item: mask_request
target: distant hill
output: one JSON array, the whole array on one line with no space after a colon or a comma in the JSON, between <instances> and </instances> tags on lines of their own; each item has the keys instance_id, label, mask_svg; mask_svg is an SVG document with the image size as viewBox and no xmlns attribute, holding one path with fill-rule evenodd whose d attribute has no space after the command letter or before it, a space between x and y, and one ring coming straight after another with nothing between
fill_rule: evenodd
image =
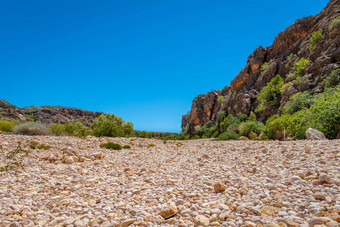
<instances>
[{"instance_id":1,"label":"distant hill","mask_svg":"<svg viewBox=\"0 0 340 227\"><path fill-rule=\"evenodd\" d=\"M35 106L20 108L5 101L0 99L0 114L2 115L2 119L13 120L17 120L17 119L25 121L28 120L40 121L42 124L49 125L56 123L63 123L61 124L70 123L76 121L80 122L86 126L90 126L92 120L98 117L104 113L84 110L78 108L55 106L51 106L33 107Z\"/></svg>"}]
</instances>

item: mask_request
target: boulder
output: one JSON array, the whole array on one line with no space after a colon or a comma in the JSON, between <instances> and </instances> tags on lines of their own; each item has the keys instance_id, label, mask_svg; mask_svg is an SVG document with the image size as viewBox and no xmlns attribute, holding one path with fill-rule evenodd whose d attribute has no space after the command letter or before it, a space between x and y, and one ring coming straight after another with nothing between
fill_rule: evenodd
<instances>
[{"instance_id":1,"label":"boulder","mask_svg":"<svg viewBox=\"0 0 340 227\"><path fill-rule=\"evenodd\" d=\"M326 140L326 138L323 133L315 129L311 128L309 128L306 132L306 138L309 140Z\"/></svg>"}]
</instances>

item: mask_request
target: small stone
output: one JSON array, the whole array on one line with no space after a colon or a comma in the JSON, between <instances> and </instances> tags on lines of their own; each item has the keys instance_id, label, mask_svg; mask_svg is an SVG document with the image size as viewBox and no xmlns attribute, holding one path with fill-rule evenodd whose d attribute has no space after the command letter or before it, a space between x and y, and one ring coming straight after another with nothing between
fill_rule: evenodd
<instances>
[{"instance_id":1,"label":"small stone","mask_svg":"<svg viewBox=\"0 0 340 227\"><path fill-rule=\"evenodd\" d=\"M316 225L323 225L327 223L327 222L331 222L332 220L332 219L325 217L313 217L313 218L309 220L309 225L310 227L314 227Z\"/></svg>"},{"instance_id":2,"label":"small stone","mask_svg":"<svg viewBox=\"0 0 340 227\"><path fill-rule=\"evenodd\" d=\"M126 227L132 224L137 220L133 218L129 218L129 219L124 220L121 225L122 227Z\"/></svg>"},{"instance_id":3,"label":"small stone","mask_svg":"<svg viewBox=\"0 0 340 227\"><path fill-rule=\"evenodd\" d=\"M256 166L256 163L254 162L249 163L252 165L250 166Z\"/></svg>"},{"instance_id":4,"label":"small stone","mask_svg":"<svg viewBox=\"0 0 340 227\"><path fill-rule=\"evenodd\" d=\"M265 206L261 208L261 216L264 217L273 217L277 216L277 215L280 210L279 208L271 206Z\"/></svg>"},{"instance_id":5,"label":"small stone","mask_svg":"<svg viewBox=\"0 0 340 227\"><path fill-rule=\"evenodd\" d=\"M226 190L226 186L222 183L220 182L218 182L214 184L214 191L217 193L222 192Z\"/></svg>"},{"instance_id":6,"label":"small stone","mask_svg":"<svg viewBox=\"0 0 340 227\"><path fill-rule=\"evenodd\" d=\"M331 177L327 174L326 173L322 173L319 175L319 179L321 183L331 183L332 181Z\"/></svg>"},{"instance_id":7,"label":"small stone","mask_svg":"<svg viewBox=\"0 0 340 227\"><path fill-rule=\"evenodd\" d=\"M162 208L160 212L160 215L165 219L167 219L176 215L178 212L177 208L172 205L168 205L170 206L164 207Z\"/></svg>"},{"instance_id":8,"label":"small stone","mask_svg":"<svg viewBox=\"0 0 340 227\"><path fill-rule=\"evenodd\" d=\"M267 223L263 224L263 227L279 227L281 226L277 224L272 222L265 222Z\"/></svg>"},{"instance_id":9,"label":"small stone","mask_svg":"<svg viewBox=\"0 0 340 227\"><path fill-rule=\"evenodd\" d=\"M208 227L210 223L209 219L203 215L198 215L197 217L196 215L194 222L195 220L195 224L199 226L200 225L206 227Z\"/></svg>"},{"instance_id":10,"label":"small stone","mask_svg":"<svg viewBox=\"0 0 340 227\"><path fill-rule=\"evenodd\" d=\"M95 206L96 204L96 200L92 199L90 199L88 203L90 207L91 206Z\"/></svg>"}]
</instances>

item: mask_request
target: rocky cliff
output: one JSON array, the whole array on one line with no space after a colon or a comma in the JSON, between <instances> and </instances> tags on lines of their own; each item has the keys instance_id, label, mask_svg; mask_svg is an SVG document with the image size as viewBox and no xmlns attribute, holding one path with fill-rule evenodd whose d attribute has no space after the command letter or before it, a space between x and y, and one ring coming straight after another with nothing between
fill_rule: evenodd
<instances>
[{"instance_id":1,"label":"rocky cliff","mask_svg":"<svg viewBox=\"0 0 340 227\"><path fill-rule=\"evenodd\" d=\"M324 88L320 83L335 69L340 68L340 0L331 0L325 8L318 15L301 18L285 30L278 34L271 46L264 48L260 46L248 57L247 64L236 76L229 85L218 91L212 91L205 94L198 95L193 101L190 112L182 117L182 130L188 125L190 134L195 134L195 126L204 124L210 121L214 123L218 120L218 113L223 110L227 114L231 114L235 115L241 113L249 114L255 110L259 104L259 102L256 96L261 90L272 78L278 74L284 79L286 89L282 93L280 103L281 108L288 101L290 96L298 92L309 91L310 94L322 92ZM291 75L296 74L294 67L294 63L302 59L306 59L310 61L308 65L302 70L299 83L296 83ZM257 114L258 119L264 121L270 116L280 112L280 108L265 111L265 113ZM318 35L318 37L312 37Z\"/></svg>"},{"instance_id":2,"label":"rocky cliff","mask_svg":"<svg viewBox=\"0 0 340 227\"><path fill-rule=\"evenodd\" d=\"M20 108L9 103L3 100L0 100L0 114L2 115L2 119L17 120L17 119L26 121L27 120L39 121L44 124L48 125L56 123L73 123L74 121L78 121L86 126L90 126L92 120L98 117L104 113L84 110L77 108L66 107L52 106L32 107L28 107Z\"/></svg>"}]
</instances>

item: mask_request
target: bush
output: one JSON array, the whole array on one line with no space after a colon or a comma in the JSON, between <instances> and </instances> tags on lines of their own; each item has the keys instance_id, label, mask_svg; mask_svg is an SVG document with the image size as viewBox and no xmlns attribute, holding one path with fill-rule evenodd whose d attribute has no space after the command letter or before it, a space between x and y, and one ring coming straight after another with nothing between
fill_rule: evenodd
<instances>
[{"instance_id":1,"label":"bush","mask_svg":"<svg viewBox=\"0 0 340 227\"><path fill-rule=\"evenodd\" d=\"M119 137L129 137L134 135L133 132L133 126L131 122L129 122L125 123L124 120L120 117L116 116L113 114L109 114L105 115L102 115L97 118L93 121L92 127L94 135L100 137L100 136Z\"/></svg>"},{"instance_id":2,"label":"bush","mask_svg":"<svg viewBox=\"0 0 340 227\"><path fill-rule=\"evenodd\" d=\"M218 103L222 104L227 100L223 97L225 96L220 95L220 97L219 95L217 99Z\"/></svg>"},{"instance_id":3,"label":"bush","mask_svg":"<svg viewBox=\"0 0 340 227\"><path fill-rule=\"evenodd\" d=\"M265 111L268 107L273 108L277 108L280 106L281 92L281 87L282 89L284 83L282 78L280 75L276 75L265 87L264 86L258 95L257 96L257 97L260 102L259 106L257 107L256 112L261 112Z\"/></svg>"},{"instance_id":4,"label":"bush","mask_svg":"<svg viewBox=\"0 0 340 227\"><path fill-rule=\"evenodd\" d=\"M333 70L330 75L323 80L322 84L323 84L325 88L330 88L335 86L339 84L340 82L340 69L335 69L337 70Z\"/></svg>"},{"instance_id":5,"label":"bush","mask_svg":"<svg viewBox=\"0 0 340 227\"><path fill-rule=\"evenodd\" d=\"M83 138L91 134L91 129L83 125L79 122L75 122L77 123L69 124L54 124L49 126L49 130L52 135L60 136L65 135L71 136L75 136Z\"/></svg>"},{"instance_id":6,"label":"bush","mask_svg":"<svg viewBox=\"0 0 340 227\"><path fill-rule=\"evenodd\" d=\"M312 124L315 128L324 133L326 137L330 139L334 139L337 135L339 133L340 125L340 85L338 85L334 88L330 88L326 89L323 93L316 95L314 104L310 108L312 115L313 119Z\"/></svg>"},{"instance_id":7,"label":"bush","mask_svg":"<svg viewBox=\"0 0 340 227\"><path fill-rule=\"evenodd\" d=\"M100 147L103 147L107 149L120 150L122 150L122 146L119 144L111 142L107 142L109 143L101 144Z\"/></svg>"},{"instance_id":8,"label":"bush","mask_svg":"<svg viewBox=\"0 0 340 227\"><path fill-rule=\"evenodd\" d=\"M263 131L264 127L263 123L258 121L248 121L241 123L241 125L239 127L240 131L240 135L248 137L251 132L253 132L257 134L259 134Z\"/></svg>"},{"instance_id":9,"label":"bush","mask_svg":"<svg viewBox=\"0 0 340 227\"><path fill-rule=\"evenodd\" d=\"M223 110L222 110L218 112L218 120L221 121L226 117L226 112Z\"/></svg>"},{"instance_id":10,"label":"bush","mask_svg":"<svg viewBox=\"0 0 340 227\"><path fill-rule=\"evenodd\" d=\"M292 114L300 110L307 109L312 105L313 101L313 96L311 96L307 91L302 93L300 92L299 92L293 95L289 98L289 102L285 104L284 108L283 106L284 112L285 113L287 113Z\"/></svg>"},{"instance_id":11,"label":"bush","mask_svg":"<svg viewBox=\"0 0 340 227\"><path fill-rule=\"evenodd\" d=\"M294 66L295 76L301 76L303 71L308 65L311 61L307 59L303 58L300 59L300 60L294 63Z\"/></svg>"},{"instance_id":12,"label":"bush","mask_svg":"<svg viewBox=\"0 0 340 227\"><path fill-rule=\"evenodd\" d=\"M1 122L0 120L0 132L12 132L14 127L16 124L15 122L2 120Z\"/></svg>"},{"instance_id":13,"label":"bush","mask_svg":"<svg viewBox=\"0 0 340 227\"><path fill-rule=\"evenodd\" d=\"M306 137L305 133L308 128L311 127L315 127L311 125L312 117L311 111L308 109L305 110L301 110L299 111L294 113L289 119L289 125L287 129L290 136L294 137L296 139L305 139Z\"/></svg>"},{"instance_id":14,"label":"bush","mask_svg":"<svg viewBox=\"0 0 340 227\"><path fill-rule=\"evenodd\" d=\"M311 51L315 48L317 44L323 36L321 28L320 30L316 31L313 33L311 38L310 39L309 51Z\"/></svg>"},{"instance_id":15,"label":"bush","mask_svg":"<svg viewBox=\"0 0 340 227\"><path fill-rule=\"evenodd\" d=\"M264 133L266 136L267 137L271 139L283 139L286 133L287 136L287 129L290 123L290 115L284 115L280 117L276 115L273 115L273 116L267 119L266 124L264 128Z\"/></svg>"},{"instance_id":16,"label":"bush","mask_svg":"<svg viewBox=\"0 0 340 227\"><path fill-rule=\"evenodd\" d=\"M330 22L330 23L328 27L328 30L331 31L337 26L339 25L340 21L340 16L339 16L335 18Z\"/></svg>"},{"instance_id":17,"label":"bush","mask_svg":"<svg viewBox=\"0 0 340 227\"><path fill-rule=\"evenodd\" d=\"M48 128L50 132L50 134L57 136L66 135L67 135L67 132L65 130L65 125L63 124L53 124L48 127Z\"/></svg>"},{"instance_id":18,"label":"bush","mask_svg":"<svg viewBox=\"0 0 340 227\"><path fill-rule=\"evenodd\" d=\"M152 132L140 131L135 131L135 133L136 137L143 138L152 138Z\"/></svg>"},{"instance_id":19,"label":"bush","mask_svg":"<svg viewBox=\"0 0 340 227\"><path fill-rule=\"evenodd\" d=\"M237 133L233 132L225 132L223 133L217 137L217 140L238 140L239 136Z\"/></svg>"},{"instance_id":20,"label":"bush","mask_svg":"<svg viewBox=\"0 0 340 227\"><path fill-rule=\"evenodd\" d=\"M248 121L256 121L256 116L254 112L251 112L248 119L250 120Z\"/></svg>"},{"instance_id":21,"label":"bush","mask_svg":"<svg viewBox=\"0 0 340 227\"><path fill-rule=\"evenodd\" d=\"M47 127L40 123L34 122L27 122L15 126L13 130L16 133L26 135L48 135L49 133L49 131Z\"/></svg>"},{"instance_id":22,"label":"bush","mask_svg":"<svg viewBox=\"0 0 340 227\"><path fill-rule=\"evenodd\" d=\"M269 66L268 62L267 62L263 63L263 65L261 67L261 72L264 72L267 68L268 70Z\"/></svg>"},{"instance_id":23,"label":"bush","mask_svg":"<svg viewBox=\"0 0 340 227\"><path fill-rule=\"evenodd\" d=\"M129 145L125 145L121 148L126 149L131 149L131 146Z\"/></svg>"}]
</instances>

